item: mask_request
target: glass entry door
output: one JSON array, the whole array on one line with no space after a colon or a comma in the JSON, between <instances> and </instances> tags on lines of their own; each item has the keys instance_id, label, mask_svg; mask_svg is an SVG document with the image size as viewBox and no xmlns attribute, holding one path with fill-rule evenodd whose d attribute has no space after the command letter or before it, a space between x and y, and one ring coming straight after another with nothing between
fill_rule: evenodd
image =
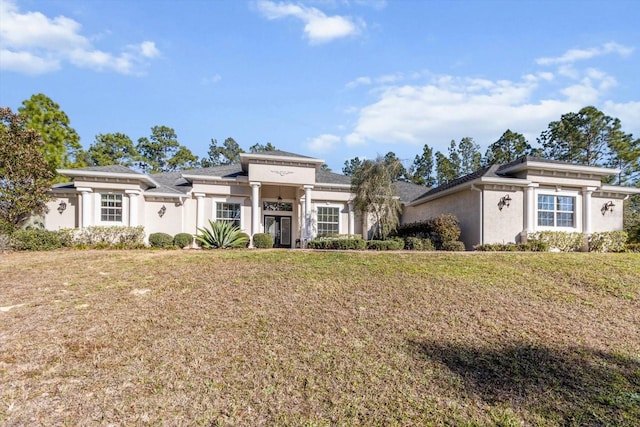
<instances>
[{"instance_id":1,"label":"glass entry door","mask_svg":"<svg viewBox=\"0 0 640 427\"><path fill-rule=\"evenodd\" d=\"M271 234L274 240L274 247L283 247L290 248L292 243L291 234L291 217L287 216L280 216L264 215L264 226L265 232Z\"/></svg>"}]
</instances>

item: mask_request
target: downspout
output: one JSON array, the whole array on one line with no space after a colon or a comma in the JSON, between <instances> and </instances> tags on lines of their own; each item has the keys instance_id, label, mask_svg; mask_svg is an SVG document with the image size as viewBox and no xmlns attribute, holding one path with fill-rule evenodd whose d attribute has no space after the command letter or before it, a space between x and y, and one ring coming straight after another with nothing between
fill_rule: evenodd
<instances>
[{"instance_id":1,"label":"downspout","mask_svg":"<svg viewBox=\"0 0 640 427\"><path fill-rule=\"evenodd\" d=\"M483 214L484 206L483 191L479 188L474 185L471 185L471 190L478 191L479 197L479 235L480 233L479 240L479 244L484 245L484 227Z\"/></svg>"}]
</instances>

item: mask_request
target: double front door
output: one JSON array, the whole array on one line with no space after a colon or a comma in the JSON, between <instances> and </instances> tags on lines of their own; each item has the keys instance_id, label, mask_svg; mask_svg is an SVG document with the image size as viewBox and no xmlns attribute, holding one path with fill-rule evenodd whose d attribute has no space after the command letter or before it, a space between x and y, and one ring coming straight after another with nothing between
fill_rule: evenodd
<instances>
[{"instance_id":1,"label":"double front door","mask_svg":"<svg viewBox=\"0 0 640 427\"><path fill-rule=\"evenodd\" d=\"M264 215L264 226L265 232L271 234L274 240L274 247L284 247L289 248L292 246L291 231L291 216L282 216Z\"/></svg>"}]
</instances>

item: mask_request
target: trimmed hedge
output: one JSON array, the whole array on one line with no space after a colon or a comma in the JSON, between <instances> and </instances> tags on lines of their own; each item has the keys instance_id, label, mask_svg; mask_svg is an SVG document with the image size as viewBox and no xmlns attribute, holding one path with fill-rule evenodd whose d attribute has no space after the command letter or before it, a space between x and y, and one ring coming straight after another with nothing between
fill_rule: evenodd
<instances>
[{"instance_id":1,"label":"trimmed hedge","mask_svg":"<svg viewBox=\"0 0 640 427\"><path fill-rule=\"evenodd\" d=\"M606 232L594 233L589 236L589 252L624 252L626 248L626 243L629 235L623 231L612 231L610 232Z\"/></svg>"},{"instance_id":2,"label":"trimmed hedge","mask_svg":"<svg viewBox=\"0 0 640 427\"><path fill-rule=\"evenodd\" d=\"M400 250L404 249L404 240L397 238L387 240L372 240L366 241L366 245L367 249L372 250L382 251L395 250Z\"/></svg>"},{"instance_id":3,"label":"trimmed hedge","mask_svg":"<svg viewBox=\"0 0 640 427\"><path fill-rule=\"evenodd\" d=\"M466 248L463 242L459 241L444 241L442 245L441 250L446 251L466 251Z\"/></svg>"},{"instance_id":4,"label":"trimmed hedge","mask_svg":"<svg viewBox=\"0 0 640 427\"><path fill-rule=\"evenodd\" d=\"M349 238L329 239L315 239L308 242L308 248L313 249L338 250L362 250L366 249L367 244L365 240L356 238Z\"/></svg>"},{"instance_id":5,"label":"trimmed hedge","mask_svg":"<svg viewBox=\"0 0 640 427\"><path fill-rule=\"evenodd\" d=\"M253 246L256 248L266 249L273 248L274 244L274 240L272 235L268 233L257 233L253 235Z\"/></svg>"},{"instance_id":6,"label":"trimmed hedge","mask_svg":"<svg viewBox=\"0 0 640 427\"><path fill-rule=\"evenodd\" d=\"M159 232L155 233L151 233L149 236L149 243L151 247L158 248L168 248L173 247L173 242L174 240L172 236L166 233Z\"/></svg>"},{"instance_id":7,"label":"trimmed hedge","mask_svg":"<svg viewBox=\"0 0 640 427\"><path fill-rule=\"evenodd\" d=\"M626 246L626 252L629 252L640 253L640 243L628 243Z\"/></svg>"},{"instance_id":8,"label":"trimmed hedge","mask_svg":"<svg viewBox=\"0 0 640 427\"><path fill-rule=\"evenodd\" d=\"M14 232L10 237L10 242L11 248L17 250L38 251L53 250L63 247L61 235L58 231L52 231L40 229L22 229Z\"/></svg>"},{"instance_id":9,"label":"trimmed hedge","mask_svg":"<svg viewBox=\"0 0 640 427\"><path fill-rule=\"evenodd\" d=\"M544 252L548 251L548 245L544 242L535 241L531 241L526 243L510 244L490 244L478 245L473 248L477 251L493 252L516 251L540 252Z\"/></svg>"},{"instance_id":10,"label":"trimmed hedge","mask_svg":"<svg viewBox=\"0 0 640 427\"><path fill-rule=\"evenodd\" d=\"M585 236L583 233L573 232L547 231L540 232L532 233L528 235L528 241L541 242L546 243L550 250L554 250L562 252L570 252L579 251L585 246Z\"/></svg>"},{"instance_id":11,"label":"trimmed hedge","mask_svg":"<svg viewBox=\"0 0 640 427\"><path fill-rule=\"evenodd\" d=\"M183 248L190 246L193 242L193 237L191 234L187 233L179 233L174 236L173 241L173 245L178 247L182 249Z\"/></svg>"}]
</instances>

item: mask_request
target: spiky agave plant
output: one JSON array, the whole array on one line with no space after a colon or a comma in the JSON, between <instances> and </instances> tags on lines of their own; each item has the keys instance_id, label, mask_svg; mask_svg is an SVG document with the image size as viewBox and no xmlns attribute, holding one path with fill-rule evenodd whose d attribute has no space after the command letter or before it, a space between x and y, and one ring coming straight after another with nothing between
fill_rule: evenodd
<instances>
[{"instance_id":1,"label":"spiky agave plant","mask_svg":"<svg viewBox=\"0 0 640 427\"><path fill-rule=\"evenodd\" d=\"M221 249L246 247L249 240L248 235L242 232L240 228L228 222L222 221L209 221L210 228L198 228L199 234L194 238L199 242L203 248L209 249L213 249L217 248Z\"/></svg>"}]
</instances>

